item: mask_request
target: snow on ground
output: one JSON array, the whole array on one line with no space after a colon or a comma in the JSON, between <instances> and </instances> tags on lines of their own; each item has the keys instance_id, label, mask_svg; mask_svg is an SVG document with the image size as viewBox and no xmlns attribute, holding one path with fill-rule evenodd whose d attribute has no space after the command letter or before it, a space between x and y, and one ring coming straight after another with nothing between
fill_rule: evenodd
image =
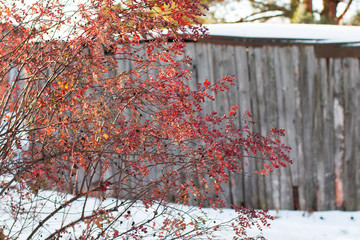
<instances>
[{"instance_id":1,"label":"snow on ground","mask_svg":"<svg viewBox=\"0 0 360 240\"><path fill-rule=\"evenodd\" d=\"M360 26L349 26L327 25L305 24L279 24L257 23L238 23L236 24L213 24L205 25L209 30L209 34L212 36L221 36L245 38L258 38L281 39L292 39L304 43L320 44L331 43L360 43Z\"/></svg>"},{"instance_id":2,"label":"snow on ground","mask_svg":"<svg viewBox=\"0 0 360 240\"><path fill-rule=\"evenodd\" d=\"M270 210L270 214L276 218L271 222L271 226L268 228L264 228L262 232L255 229L250 229L248 232L249 236L261 238L261 236L270 240L284 240L282 239L300 240L360 240L360 211L353 212L337 211L324 211L311 213L303 211L299 211L279 210L281 211ZM230 219L236 215L232 209L224 209L223 213L217 213L216 218L223 220ZM223 239L232 239L233 235L231 232L222 232ZM207 210L211 212L213 210Z\"/></svg>"},{"instance_id":3,"label":"snow on ground","mask_svg":"<svg viewBox=\"0 0 360 240\"><path fill-rule=\"evenodd\" d=\"M255 228L248 231L249 236L253 237L278 240L284 239L301 240L305 239L308 240L314 239L319 240L326 239L339 240L356 240L360 239L360 211L354 212L332 211L315 212L311 213L302 211L295 211L279 210L281 211L270 210L271 215L275 216L275 220L271 222L270 228L266 228L261 232ZM84 198L80 198L75 202L71 208L60 212L48 221L45 226L34 239L39 239L48 235L63 224L73 221L81 214ZM194 216L208 216L212 221L221 222L226 222L236 217L237 213L230 209L225 209L221 212L210 209L204 209L200 211L187 206L171 205L172 207L181 208L183 212L187 212ZM62 200L71 199L72 195L56 196L51 191L39 191L36 203L38 207L41 206L45 216L37 215L38 220L42 219L50 212L57 207ZM141 204L137 204L124 211L131 210L132 214L128 219L119 219L119 223L113 226L120 232L130 228L132 222L140 222L152 216L153 209L147 210L143 209ZM9 229L11 221L9 221L10 216L8 213L10 206L9 201L2 199L0 203L0 226ZM217 239L232 239L234 233L229 229L216 232ZM27 228L19 235L19 239L25 239L38 222L34 224L28 224ZM92 212L92 207L98 206L99 201L93 198L89 198L86 212ZM117 200L109 198L104 201L103 205L111 205ZM146 235L145 239L154 239L153 232ZM76 232L81 232L81 229L77 229ZM16 224L13 229L17 227Z\"/></svg>"},{"instance_id":4,"label":"snow on ground","mask_svg":"<svg viewBox=\"0 0 360 240\"><path fill-rule=\"evenodd\" d=\"M351 240L360 240L360 211L355 212L333 211L314 212L310 214L310 213L302 211L291 211L281 210L277 212L273 210L269 212L276 218L271 224L270 228L264 229L261 235L270 240L280 240L284 239L299 240Z\"/></svg>"}]
</instances>

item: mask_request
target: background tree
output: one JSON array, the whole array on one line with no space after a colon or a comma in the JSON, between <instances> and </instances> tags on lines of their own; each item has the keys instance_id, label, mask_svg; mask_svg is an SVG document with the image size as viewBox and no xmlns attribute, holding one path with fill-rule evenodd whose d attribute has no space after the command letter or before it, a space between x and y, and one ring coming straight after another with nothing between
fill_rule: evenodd
<instances>
[{"instance_id":1,"label":"background tree","mask_svg":"<svg viewBox=\"0 0 360 240\"><path fill-rule=\"evenodd\" d=\"M345 10L339 13L338 6L343 1L337 0L323 0L322 9L320 12L313 8L313 0L293 0L283 1L261 0L249 0L249 1L254 9L254 12L243 18L238 20L238 22L253 21L267 21L274 18L280 18L278 17L289 19L291 23L309 23L332 24L339 24L340 22L348 11L350 7L353 2L352 0L347 0ZM232 1L216 0L207 0L206 2L213 5L218 4L227 4ZM213 12L208 19L209 20L217 21L215 20ZM319 20L313 16L318 14Z\"/></svg>"},{"instance_id":2,"label":"background tree","mask_svg":"<svg viewBox=\"0 0 360 240\"><path fill-rule=\"evenodd\" d=\"M357 11L355 15L351 18L350 24L353 25L360 25L360 11Z\"/></svg>"},{"instance_id":3,"label":"background tree","mask_svg":"<svg viewBox=\"0 0 360 240\"><path fill-rule=\"evenodd\" d=\"M173 237L185 239L204 234L209 235L222 224L208 224L207 219L175 209L169 202L188 205L190 198L194 198L200 207L207 204L217 209L225 205L219 197L222 191L221 184L229 180L227 172L241 172L247 161L261 161L264 167L256 172L264 174L290 162L287 148L279 138L285 135L283 130L272 129L268 136L262 136L249 130L250 114L245 115L242 129L236 129L232 121L236 116L236 106L227 114L220 116L216 113L205 114L201 107L203 102L213 100L211 93L227 90L232 83L232 77L225 77L212 84L207 80L195 89L190 89L191 72L185 68L192 61L184 53L183 37L196 39L205 35L205 28L195 25L205 6L194 0L175 1L163 0L124 1L116 3L110 0L89 0L78 4L51 0L44 0L29 4L25 2L1 2L0 73L1 86L0 121L0 165L2 210L14 216L4 222L2 232L10 239L56 239L67 236L82 239L140 238L146 236L160 238ZM234 206L240 213L233 226L238 235L244 235L246 227L260 222L267 226L268 214ZM142 208L149 212L141 221L132 221L133 209ZM46 224L51 221L59 221L58 229L47 229ZM69 219L67 212L74 207L79 211ZM106 200L108 196L115 197L111 202ZM52 206L51 210L45 207L49 202Z\"/></svg>"}]
</instances>

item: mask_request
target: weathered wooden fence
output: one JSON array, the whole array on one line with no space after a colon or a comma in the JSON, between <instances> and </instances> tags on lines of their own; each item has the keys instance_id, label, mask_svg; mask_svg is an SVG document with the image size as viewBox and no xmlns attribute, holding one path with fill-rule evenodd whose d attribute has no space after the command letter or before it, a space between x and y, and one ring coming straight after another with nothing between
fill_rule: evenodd
<instances>
[{"instance_id":1,"label":"weathered wooden fence","mask_svg":"<svg viewBox=\"0 0 360 240\"><path fill-rule=\"evenodd\" d=\"M225 44L206 42L188 43L187 53L193 57L192 66L194 85L207 79L211 81L226 75L234 75L238 78L236 84L229 92L216 96L216 101L205 105L207 111L227 112L232 105L238 104L242 113L248 108L256 121L255 130L265 134L272 128L282 128L286 130L286 143L292 147L291 156L294 165L273 172L269 177L257 175L251 177L249 173L239 174L230 174L232 180L225 186L225 194L232 204L258 208L266 208L322 210L340 209L351 210L360 210L360 74L359 57L318 57L319 48L312 45L270 45ZM249 171L256 169L259 163L253 162L249 167Z\"/></svg>"},{"instance_id":2,"label":"weathered wooden fence","mask_svg":"<svg viewBox=\"0 0 360 240\"><path fill-rule=\"evenodd\" d=\"M250 176L252 172L263 165L259 162L251 162L245 173L239 174L230 173L231 182L224 186L225 197L230 203L254 208L320 210L342 209L347 210L360 210L360 106L360 47L341 48L337 45L317 45L281 42L276 44L272 41L240 42L230 43L212 39L204 41L187 43L186 53L194 59L191 68L194 80L189 84L195 87L206 79L213 81L227 75L235 75L237 79L235 86L228 92L217 95L215 102L205 102L205 111L210 112L215 111L221 114L229 111L231 106L238 104L242 113L249 109L257 123L254 130L266 134L271 128L281 128L286 130L286 143L293 148L290 155L294 165L276 170L268 176L256 175ZM119 69L131 69L130 63L119 61ZM242 123L240 116L237 123L239 127ZM151 172L151 176L156 176L157 172Z\"/></svg>"}]
</instances>

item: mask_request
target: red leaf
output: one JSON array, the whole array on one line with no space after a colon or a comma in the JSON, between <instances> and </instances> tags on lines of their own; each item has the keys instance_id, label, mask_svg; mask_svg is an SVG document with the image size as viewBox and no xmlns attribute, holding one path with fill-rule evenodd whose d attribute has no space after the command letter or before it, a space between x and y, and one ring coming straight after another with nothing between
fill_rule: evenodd
<instances>
[{"instance_id":1,"label":"red leaf","mask_svg":"<svg viewBox=\"0 0 360 240\"><path fill-rule=\"evenodd\" d=\"M204 83L203 83L206 89L210 84L211 84L208 79L205 79Z\"/></svg>"}]
</instances>

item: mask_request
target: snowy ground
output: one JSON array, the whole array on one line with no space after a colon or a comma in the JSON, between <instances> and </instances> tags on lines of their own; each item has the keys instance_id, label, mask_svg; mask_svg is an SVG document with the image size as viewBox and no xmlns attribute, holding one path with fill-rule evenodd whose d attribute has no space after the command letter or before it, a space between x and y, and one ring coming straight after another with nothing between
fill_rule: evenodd
<instances>
[{"instance_id":1,"label":"snowy ground","mask_svg":"<svg viewBox=\"0 0 360 240\"><path fill-rule=\"evenodd\" d=\"M344 240L360 240L360 211L354 212L333 211L313 212L312 214L302 211L289 211L281 210L278 212L271 210L271 215L275 216L275 220L271 224L270 228L264 229L260 235L270 240L280 240L284 239L299 240ZM224 218L226 218L226 214L233 214L231 210L224 210ZM252 231L248 231L252 236L256 236L260 233ZM229 235L223 238L226 239L231 239Z\"/></svg>"},{"instance_id":2,"label":"snowy ground","mask_svg":"<svg viewBox=\"0 0 360 240\"><path fill-rule=\"evenodd\" d=\"M324 239L341 240L356 240L360 239L360 211L354 212L331 211L317 212L312 213L301 211L287 211L283 210L279 211L271 210L270 213L276 218L271 223L271 228L266 228L261 232L255 229L249 229L248 235L259 239L282 240L280 239L303 240L309 240L313 239L320 240ZM55 230L68 223L75 220L81 213L82 207L84 203L84 198L80 198L75 202L71 208L54 215L45 225L33 239L43 239L42 237L47 236ZM48 191L40 191L37 196L36 205L42 207L43 217L41 214L37 216L38 221L42 219L59 206L61 201L68 200L73 196L65 195L59 197ZM140 222L150 218L153 213L153 209L144 210L139 203L123 210L126 211L131 210L131 217L124 219L119 219L120 224L112 226L120 232L125 231L131 227L131 222ZM177 208L182 208L182 211L190 213L193 216L206 216L213 221L220 222L225 222L234 218L237 214L232 209L225 209L221 212L210 209L205 209L201 212L195 209L191 209L186 206L172 205ZM0 227L7 229L13 228L14 233L18 225L11 226L9 211L11 204L14 199L10 200L2 199L0 203ZM20 235L13 235L13 237L20 237L17 239L26 239L29 234L39 222L35 222L26 226ZM216 232L217 239L232 239L234 234L230 229ZM89 197L86 212L91 212L93 207L98 207L99 201ZM114 199L109 198L104 201L102 205L109 206L117 201ZM144 239L154 239L153 232L149 232ZM74 235L78 235L81 231L81 227L73 231L79 232ZM170 235L168 239L172 239Z\"/></svg>"}]
</instances>

